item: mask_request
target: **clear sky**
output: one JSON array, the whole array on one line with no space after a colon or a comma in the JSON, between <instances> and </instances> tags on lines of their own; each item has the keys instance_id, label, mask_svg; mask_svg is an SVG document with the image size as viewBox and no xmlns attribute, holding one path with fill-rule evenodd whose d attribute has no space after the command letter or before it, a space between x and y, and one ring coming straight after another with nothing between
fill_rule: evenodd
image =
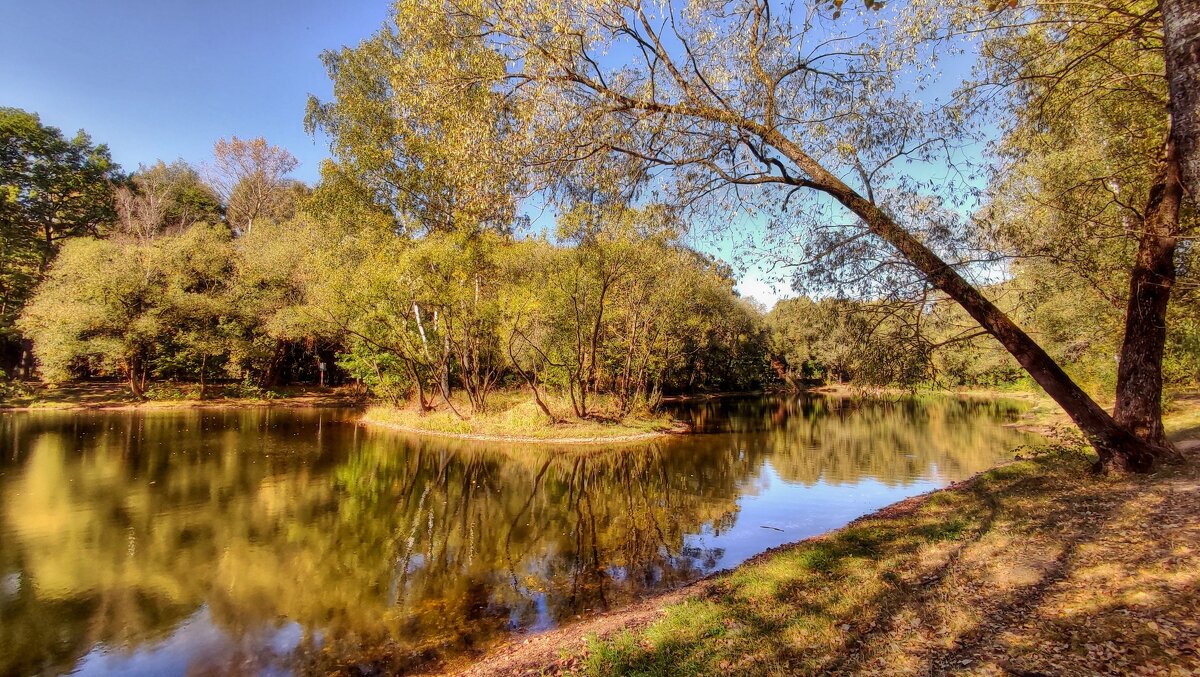
<instances>
[{"instance_id":1,"label":"clear sky","mask_svg":"<svg viewBox=\"0 0 1200 677\"><path fill-rule=\"evenodd\" d=\"M388 0L67 0L0 0L0 105L17 107L40 114L44 122L70 133L83 127L96 141L108 144L115 159L128 171L143 163L181 158L196 164L209 158L214 140L227 136L263 137L292 151L302 162L295 176L310 183L317 179L319 161L327 155L324 142L315 142L303 130L304 106L309 93L328 99L331 89L318 55L322 50L355 44L375 31L387 16Z\"/></svg>"},{"instance_id":2,"label":"clear sky","mask_svg":"<svg viewBox=\"0 0 1200 677\"><path fill-rule=\"evenodd\" d=\"M319 161L328 155L324 139L314 140L303 131L303 114L309 93L328 100L332 89L318 55L323 51L357 43L377 30L388 14L389 0L19 0L0 0L0 106L13 106L40 114L42 121L71 133L83 127L95 141L108 144L115 160L128 172L160 159L170 161L181 158L195 165L209 160L214 140L235 135L245 138L262 137L291 151L302 162L294 176L311 184L319 179ZM790 295L782 271L771 273L750 262L742 268L741 292L771 306L778 297ZM738 251L737 238L727 234L693 241L694 246L732 261ZM733 231L744 231L752 225L741 223Z\"/></svg>"},{"instance_id":3,"label":"clear sky","mask_svg":"<svg viewBox=\"0 0 1200 677\"><path fill-rule=\"evenodd\" d=\"M389 0L111 0L0 0L0 106L12 106L38 113L44 122L70 133L84 128L95 141L108 144L115 160L128 172L160 159L169 161L181 158L195 165L210 159L213 142L224 136L263 137L290 150L302 162L294 176L312 184L319 178L319 161L328 155L323 139L315 141L303 131L303 114L309 93L328 100L332 90L318 55L324 50L355 44L377 30L388 14ZM740 286L743 292L770 305L779 296L751 273ZM695 244L728 258L727 247L712 242Z\"/></svg>"}]
</instances>

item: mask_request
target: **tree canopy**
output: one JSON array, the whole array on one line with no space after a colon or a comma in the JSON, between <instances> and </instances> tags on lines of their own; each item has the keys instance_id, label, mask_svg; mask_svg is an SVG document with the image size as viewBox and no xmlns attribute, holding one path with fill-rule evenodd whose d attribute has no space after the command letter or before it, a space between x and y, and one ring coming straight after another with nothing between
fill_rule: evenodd
<instances>
[{"instance_id":1,"label":"tree canopy","mask_svg":"<svg viewBox=\"0 0 1200 677\"><path fill-rule=\"evenodd\" d=\"M547 419L610 417L653 406L664 393L845 381L875 384L1030 385L1048 392L1087 435L1106 468L1145 469L1171 452L1161 424L1163 386L1195 379L1194 205L1185 188L1191 146L1178 140L1188 59L1178 53L1180 8L1137 0L947 5L922 1L848 8L839 2L576 0L397 0L381 29L361 43L323 54L334 96L308 101L304 124L331 144L317 186L292 181L296 157L262 138L219 140L202 172L181 161L142 167L127 179L84 134L70 141L29 114L5 108L1 283L10 341L32 338L45 375L55 378L121 374L139 395L147 379L239 379L258 388L336 365L334 379L356 379L383 399L451 409L463 418L486 412L493 391L525 388ZM767 313L736 293L732 267L699 251L695 234L734 232L760 228L769 264L794 271L795 298ZM1116 395L1111 413L1096 402Z\"/></svg>"}]
</instances>

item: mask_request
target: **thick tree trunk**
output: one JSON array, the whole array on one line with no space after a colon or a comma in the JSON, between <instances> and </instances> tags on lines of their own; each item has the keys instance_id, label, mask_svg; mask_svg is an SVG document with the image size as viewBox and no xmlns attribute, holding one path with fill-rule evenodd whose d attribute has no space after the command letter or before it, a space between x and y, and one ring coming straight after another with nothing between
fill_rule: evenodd
<instances>
[{"instance_id":1,"label":"thick tree trunk","mask_svg":"<svg viewBox=\"0 0 1200 677\"><path fill-rule=\"evenodd\" d=\"M810 185L830 195L863 220L872 233L890 244L937 288L954 300L1003 346L1073 421L1087 438L1099 456L1098 469L1145 472L1152 468L1157 458L1171 454L1171 450L1141 439L1122 427L1102 408L1083 391L1041 347L977 289L915 236L897 223L874 203L859 194L805 153L802 148L776 130L754 125L746 125L753 131L784 154L811 177Z\"/></svg>"},{"instance_id":2,"label":"thick tree trunk","mask_svg":"<svg viewBox=\"0 0 1200 677\"><path fill-rule=\"evenodd\" d=\"M144 393L143 381L139 380L140 375L140 360L135 357L129 359L127 362L128 382L132 395L139 400L143 399Z\"/></svg>"},{"instance_id":3,"label":"thick tree trunk","mask_svg":"<svg viewBox=\"0 0 1200 677\"><path fill-rule=\"evenodd\" d=\"M1171 115L1171 140L1175 144L1180 164L1182 183L1193 200L1200 198L1200 152L1197 147L1200 142L1200 0L1162 0L1161 7L1164 24L1164 51Z\"/></svg>"},{"instance_id":4,"label":"thick tree trunk","mask_svg":"<svg viewBox=\"0 0 1200 677\"><path fill-rule=\"evenodd\" d=\"M1144 215L1136 260L1131 273L1124 339L1121 350L1113 418L1117 423L1137 436L1160 446L1169 447L1162 423L1162 362L1167 335L1166 318L1167 308L1176 273L1174 257L1177 240L1176 235L1182 190L1174 145L1168 141L1167 154L1151 189Z\"/></svg>"},{"instance_id":5,"label":"thick tree trunk","mask_svg":"<svg viewBox=\"0 0 1200 677\"><path fill-rule=\"evenodd\" d=\"M1164 448L1140 439L1116 423L1112 417L1084 392L1042 348L978 290L912 235L898 225L876 207L855 194L849 201L857 213L866 219L872 230L899 249L902 254L929 278L934 285L955 300L986 330L1000 342L1022 367L1063 409L1089 440L1099 456L1098 468L1108 470L1144 472L1152 468L1157 458L1170 452Z\"/></svg>"}]
</instances>

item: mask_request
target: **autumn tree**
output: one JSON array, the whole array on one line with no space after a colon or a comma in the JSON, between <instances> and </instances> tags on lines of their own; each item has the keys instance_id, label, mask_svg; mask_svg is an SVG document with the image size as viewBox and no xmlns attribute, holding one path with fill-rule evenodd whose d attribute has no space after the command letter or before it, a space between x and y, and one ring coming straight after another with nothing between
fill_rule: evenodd
<instances>
[{"instance_id":1,"label":"autumn tree","mask_svg":"<svg viewBox=\"0 0 1200 677\"><path fill-rule=\"evenodd\" d=\"M518 102L527 135L538 140L524 161L550 173L591 158L614 155L640 160L659 184L674 178L669 189L683 204L717 206L723 213L733 201L774 219L814 225L800 245L813 255L832 248L848 264L832 271L899 289L932 286L952 298L1001 343L1086 434L1106 468L1145 469L1165 450L1122 426L1081 389L1043 349L971 282L970 255L955 237L964 230L958 192L931 190L921 176L904 172L905 162L941 167L955 159L953 140L962 120L960 108L923 104L918 93L936 85L939 40L929 40L928 13L891 9L835 20L823 5L777 5L765 0L732 3L542 2L531 0L482 0L471 4L442 3L430 13L445 17L438 40L458 44L482 44L503 58L504 73L476 72L472 77ZM449 88L465 78L448 75L442 83ZM479 26L476 30L458 31L460 25Z\"/></svg>"},{"instance_id":2,"label":"autumn tree","mask_svg":"<svg viewBox=\"0 0 1200 677\"><path fill-rule=\"evenodd\" d=\"M474 411L483 411L505 361L494 331L496 289L492 254L517 226L518 170L501 151L510 143L511 116L502 97L479 84L443 89L444 69L501 72L491 51L437 41L447 28L434 25L445 18L427 13L422 2L400 2L394 7L392 21L380 32L355 47L325 53L322 57L334 85L334 101L309 100L306 127L329 135L333 160L322 166L323 186L317 191L316 208L327 214L350 208L371 213L374 229L380 212L391 215L392 236L373 231L367 237L386 239L386 246L404 251L404 261L371 273L374 284L362 290L344 289L345 299L357 305L363 291L384 294L379 307L392 309L387 313L370 312L368 324L342 317L338 322L361 346L357 352L384 351L392 362L405 365L425 407L424 389L431 377L445 404L452 409L451 391L456 381L465 389Z\"/></svg>"},{"instance_id":3,"label":"autumn tree","mask_svg":"<svg viewBox=\"0 0 1200 677\"><path fill-rule=\"evenodd\" d=\"M235 136L228 140L223 138L214 143L213 162L207 169L208 179L224 202L228 221L235 230L242 232L251 230L258 219L284 220L295 213L295 184L287 178L299 163L285 148L269 144L263 137L245 140Z\"/></svg>"}]
</instances>

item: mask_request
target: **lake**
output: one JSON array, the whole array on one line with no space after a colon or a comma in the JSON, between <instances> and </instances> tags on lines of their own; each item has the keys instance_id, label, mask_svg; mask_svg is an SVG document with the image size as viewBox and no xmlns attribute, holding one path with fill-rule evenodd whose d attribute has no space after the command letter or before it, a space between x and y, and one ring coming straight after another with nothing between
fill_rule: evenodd
<instances>
[{"instance_id":1,"label":"lake","mask_svg":"<svg viewBox=\"0 0 1200 677\"><path fill-rule=\"evenodd\" d=\"M933 398L862 402L824 396L780 396L675 404L674 412L704 433L615 449L520 446L424 439L359 427L352 409L282 409L11 413L0 415L0 676L73 673L82 675L291 674L346 668L358 674L397 671L472 654L516 633L537 632L665 590L739 563L769 548L830 530L885 505L960 480L1010 457L1014 448L1039 438L1002 425L1018 418L1018 402Z\"/></svg>"}]
</instances>

